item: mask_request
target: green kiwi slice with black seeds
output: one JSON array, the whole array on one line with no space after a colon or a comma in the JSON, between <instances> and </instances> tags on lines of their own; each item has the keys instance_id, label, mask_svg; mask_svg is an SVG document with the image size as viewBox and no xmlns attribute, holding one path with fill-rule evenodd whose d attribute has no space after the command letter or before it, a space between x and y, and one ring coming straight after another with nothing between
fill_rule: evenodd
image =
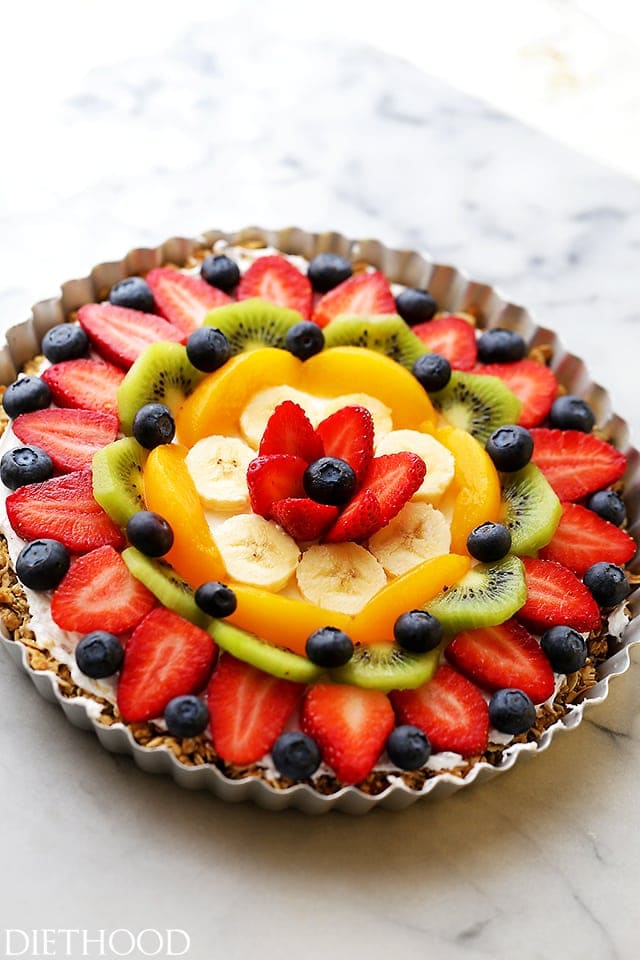
<instances>
[{"instance_id":1,"label":"green kiwi slice with black seeds","mask_svg":"<svg viewBox=\"0 0 640 960\"><path fill-rule=\"evenodd\" d=\"M370 645L356 644L352 658L345 665L331 671L331 678L338 682L352 684L359 687L386 692L403 689L414 689L431 679L437 668L440 654L439 648L420 655L403 650L397 643L379 643Z\"/></svg>"},{"instance_id":2,"label":"green kiwi slice with black seeds","mask_svg":"<svg viewBox=\"0 0 640 960\"><path fill-rule=\"evenodd\" d=\"M143 480L143 469L147 453L133 437L127 437L116 441L98 450L94 455L92 463L93 497L117 525L124 526L133 514L145 508Z\"/></svg>"},{"instance_id":3,"label":"green kiwi slice with black seeds","mask_svg":"<svg viewBox=\"0 0 640 960\"><path fill-rule=\"evenodd\" d=\"M166 405L174 415L183 401L203 378L205 374L195 368L188 359L185 347L180 344L164 341L149 345L138 358L127 373L117 392L118 408L122 431L130 435L135 415L142 406L149 403L160 403Z\"/></svg>"},{"instance_id":4,"label":"green kiwi slice with black seeds","mask_svg":"<svg viewBox=\"0 0 640 960\"><path fill-rule=\"evenodd\" d=\"M340 316L330 322L324 329L325 347L350 346L362 347L385 354L401 365L411 370L416 360L429 351L425 343L416 336L399 316L391 314L366 317Z\"/></svg>"},{"instance_id":5,"label":"green kiwi slice with black seeds","mask_svg":"<svg viewBox=\"0 0 640 960\"><path fill-rule=\"evenodd\" d=\"M521 403L499 378L486 375L476 375L454 371L449 384L443 389L429 395L434 405L449 423L470 433L484 446L494 430L503 425L516 423L520 413Z\"/></svg>"},{"instance_id":6,"label":"green kiwi slice with black seeds","mask_svg":"<svg viewBox=\"0 0 640 960\"><path fill-rule=\"evenodd\" d=\"M258 298L250 298L219 307L208 313L204 323L220 330L226 337L229 343L231 355L235 355L243 351L264 347L285 348L285 340L287 332L293 325L302 321L302 315L294 310L280 306Z\"/></svg>"},{"instance_id":7,"label":"green kiwi slice with black seeds","mask_svg":"<svg viewBox=\"0 0 640 960\"><path fill-rule=\"evenodd\" d=\"M277 678L304 684L317 682L324 671L304 657L266 642L257 636L221 620L216 620L211 622L207 629L218 646L235 657Z\"/></svg>"},{"instance_id":8,"label":"green kiwi slice with black seeds","mask_svg":"<svg viewBox=\"0 0 640 960\"><path fill-rule=\"evenodd\" d=\"M133 547L128 547L122 553L122 557L132 575L153 593L163 605L196 625L205 628L212 620L196 604L193 591L189 585L177 575L170 565L161 560L149 558Z\"/></svg>"},{"instance_id":9,"label":"green kiwi slice with black seeds","mask_svg":"<svg viewBox=\"0 0 640 960\"><path fill-rule=\"evenodd\" d=\"M515 554L532 556L541 548L547 545L552 538L561 517L562 509L559 499L538 467L531 462L523 469L514 473L505 473L501 475L502 491L502 502L499 521L509 529L512 539L512 550Z\"/></svg>"},{"instance_id":10,"label":"green kiwi slice with black seeds","mask_svg":"<svg viewBox=\"0 0 640 960\"><path fill-rule=\"evenodd\" d=\"M479 564L471 568L457 584L443 591L427 604L425 609L440 621L446 633L452 634L469 629L492 626L502 623L514 615L525 602L527 594L526 583L523 564L516 556L510 555L494 564Z\"/></svg>"}]
</instances>

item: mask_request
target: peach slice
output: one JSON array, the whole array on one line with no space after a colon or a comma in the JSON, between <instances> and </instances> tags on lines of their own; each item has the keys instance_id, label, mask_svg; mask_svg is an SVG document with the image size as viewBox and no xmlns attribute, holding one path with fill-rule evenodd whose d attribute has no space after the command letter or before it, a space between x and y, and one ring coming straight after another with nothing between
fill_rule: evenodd
<instances>
[{"instance_id":1,"label":"peach slice","mask_svg":"<svg viewBox=\"0 0 640 960\"><path fill-rule=\"evenodd\" d=\"M471 435L460 429L452 426L444 426L435 431L435 438L453 454L455 461L455 472L452 486L456 491L451 528L451 548L454 553L468 554L466 544L469 533L477 526L486 521L496 521L499 516L501 497L500 481L496 469L488 455L482 447Z\"/></svg>"}]
</instances>

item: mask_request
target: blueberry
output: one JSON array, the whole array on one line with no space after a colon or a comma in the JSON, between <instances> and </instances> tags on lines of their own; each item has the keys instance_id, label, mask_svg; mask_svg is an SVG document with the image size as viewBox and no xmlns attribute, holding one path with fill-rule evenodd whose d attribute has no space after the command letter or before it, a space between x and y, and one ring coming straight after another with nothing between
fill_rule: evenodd
<instances>
[{"instance_id":1,"label":"blueberry","mask_svg":"<svg viewBox=\"0 0 640 960\"><path fill-rule=\"evenodd\" d=\"M308 321L302 321L293 325L287 332L285 338L285 348L296 357L303 361L318 353L324 348L325 340L322 329L315 323Z\"/></svg>"},{"instance_id":2,"label":"blueberry","mask_svg":"<svg viewBox=\"0 0 640 960\"><path fill-rule=\"evenodd\" d=\"M209 581L202 584L195 592L195 600L200 609L212 617L221 618L227 617L235 611L237 606L237 599L233 590L223 583L216 581Z\"/></svg>"},{"instance_id":3,"label":"blueberry","mask_svg":"<svg viewBox=\"0 0 640 960\"><path fill-rule=\"evenodd\" d=\"M123 664L124 650L118 638L114 635L106 631L96 630L85 635L79 642L75 651L75 657L78 667L86 676L97 679L110 676L117 672Z\"/></svg>"},{"instance_id":4,"label":"blueberry","mask_svg":"<svg viewBox=\"0 0 640 960\"><path fill-rule=\"evenodd\" d=\"M15 567L18 577L23 584L29 588L38 591L55 589L69 570L70 558L67 548L61 543L53 539L39 539L30 542L21 550L17 558Z\"/></svg>"},{"instance_id":5,"label":"blueberry","mask_svg":"<svg viewBox=\"0 0 640 960\"><path fill-rule=\"evenodd\" d=\"M521 690L512 688L505 688L494 692L489 704L489 719L492 726L499 731L513 735L517 735L530 729L536 719L536 712L534 704L528 695Z\"/></svg>"},{"instance_id":6,"label":"blueberry","mask_svg":"<svg viewBox=\"0 0 640 960\"><path fill-rule=\"evenodd\" d=\"M492 433L486 444L486 450L497 469L504 472L514 472L520 470L528 464L532 455L534 446L532 434L525 428L517 425L510 425L500 427Z\"/></svg>"},{"instance_id":7,"label":"blueberry","mask_svg":"<svg viewBox=\"0 0 640 960\"><path fill-rule=\"evenodd\" d=\"M116 283L111 289L109 296L109 302L114 305L150 313L154 313L156 309L153 293L149 285L140 277L132 276Z\"/></svg>"},{"instance_id":8,"label":"blueberry","mask_svg":"<svg viewBox=\"0 0 640 960\"><path fill-rule=\"evenodd\" d=\"M604 490L595 493L590 497L587 503L587 507L604 519L619 527L626 519L626 510L624 502L620 496L615 492L611 490Z\"/></svg>"},{"instance_id":9,"label":"blueberry","mask_svg":"<svg viewBox=\"0 0 640 960\"><path fill-rule=\"evenodd\" d=\"M573 395L565 395L557 398L553 403L549 415L549 422L551 427L566 430L570 429L590 433L595 423L595 416L590 406L580 397Z\"/></svg>"},{"instance_id":10,"label":"blueberry","mask_svg":"<svg viewBox=\"0 0 640 960\"><path fill-rule=\"evenodd\" d=\"M467 539L467 549L472 557L484 563L490 563L500 560L508 554L511 548L512 538L509 530L501 524L488 521L472 529Z\"/></svg>"},{"instance_id":11,"label":"blueberry","mask_svg":"<svg viewBox=\"0 0 640 960\"><path fill-rule=\"evenodd\" d=\"M42 340L42 351L45 357L52 363L56 363L79 358L85 356L89 348L89 339L82 327L74 323L62 323L53 327L46 332Z\"/></svg>"},{"instance_id":12,"label":"blueberry","mask_svg":"<svg viewBox=\"0 0 640 960\"><path fill-rule=\"evenodd\" d=\"M140 510L131 516L126 525L126 534L130 543L142 553L151 557L161 557L171 549L174 541L174 535L171 527L167 521L155 512L144 510Z\"/></svg>"},{"instance_id":13,"label":"blueberry","mask_svg":"<svg viewBox=\"0 0 640 960\"><path fill-rule=\"evenodd\" d=\"M352 267L349 261L340 255L326 252L318 254L310 261L307 273L313 288L316 292L326 293L353 275Z\"/></svg>"},{"instance_id":14,"label":"blueberry","mask_svg":"<svg viewBox=\"0 0 640 960\"><path fill-rule=\"evenodd\" d=\"M192 333L187 340L186 347L187 356L192 365L197 369L204 372L213 372L225 364L231 355L230 345L224 333L215 327L203 326Z\"/></svg>"},{"instance_id":15,"label":"blueberry","mask_svg":"<svg viewBox=\"0 0 640 960\"><path fill-rule=\"evenodd\" d=\"M301 732L287 732L278 737L272 749L272 759L279 772L284 776L292 780L304 780L312 776L319 766L321 758L319 748L312 738Z\"/></svg>"},{"instance_id":16,"label":"blueberry","mask_svg":"<svg viewBox=\"0 0 640 960\"><path fill-rule=\"evenodd\" d=\"M401 292L395 299L397 312L405 321L408 325L413 326L431 320L438 309L437 302L431 294L423 290L410 288Z\"/></svg>"},{"instance_id":17,"label":"blueberry","mask_svg":"<svg viewBox=\"0 0 640 960\"><path fill-rule=\"evenodd\" d=\"M314 631L308 638L306 642L306 655L311 662L319 666L329 669L342 666L348 662L353 655L354 649L352 639L344 632L336 627L327 626Z\"/></svg>"},{"instance_id":18,"label":"blueberry","mask_svg":"<svg viewBox=\"0 0 640 960\"><path fill-rule=\"evenodd\" d=\"M238 284L240 280L240 272L237 264L231 259L225 255L212 255L207 256L202 262L200 272L202 277L208 284L221 290L229 294Z\"/></svg>"},{"instance_id":19,"label":"blueberry","mask_svg":"<svg viewBox=\"0 0 640 960\"><path fill-rule=\"evenodd\" d=\"M585 664L588 654L587 644L584 638L576 631L568 626L558 625L545 631L541 637L541 647L555 672L569 674L581 669Z\"/></svg>"},{"instance_id":20,"label":"blueberry","mask_svg":"<svg viewBox=\"0 0 640 960\"><path fill-rule=\"evenodd\" d=\"M412 725L402 725L393 729L387 740L386 747L390 760L399 768L405 770L416 770L424 766L431 754L431 745L429 740L422 730Z\"/></svg>"},{"instance_id":21,"label":"blueberry","mask_svg":"<svg viewBox=\"0 0 640 960\"><path fill-rule=\"evenodd\" d=\"M179 695L170 700L165 709L164 716L168 731L171 736L188 738L197 736L205 730L209 721L209 711L205 701L194 695Z\"/></svg>"},{"instance_id":22,"label":"blueberry","mask_svg":"<svg viewBox=\"0 0 640 960\"><path fill-rule=\"evenodd\" d=\"M147 449L152 449L159 445L172 442L175 432L175 422L170 410L164 405L159 403L149 403L140 408L134 417L133 426L133 433L136 440Z\"/></svg>"},{"instance_id":23,"label":"blueberry","mask_svg":"<svg viewBox=\"0 0 640 960\"><path fill-rule=\"evenodd\" d=\"M10 418L14 418L23 413L31 412L48 407L51 402L51 394L48 386L41 378L34 376L23 376L18 379L8 386L4 394L2 403L5 411Z\"/></svg>"},{"instance_id":24,"label":"blueberry","mask_svg":"<svg viewBox=\"0 0 640 960\"><path fill-rule=\"evenodd\" d=\"M331 457L322 457L312 462L307 468L303 476L303 484L306 494L316 502L331 505L342 505L350 499L355 490L356 478L353 468L345 461L339 458Z\"/></svg>"},{"instance_id":25,"label":"blueberry","mask_svg":"<svg viewBox=\"0 0 640 960\"><path fill-rule=\"evenodd\" d=\"M443 356L435 353L421 355L414 363L412 371L414 376L426 391L433 392L443 389L450 381L452 373L450 362Z\"/></svg>"},{"instance_id":26,"label":"blueberry","mask_svg":"<svg viewBox=\"0 0 640 960\"><path fill-rule=\"evenodd\" d=\"M394 636L396 641L401 648L412 653L423 653L435 649L441 642L443 635L443 627L439 620L426 611L415 609L402 614L396 620L394 626Z\"/></svg>"},{"instance_id":27,"label":"blueberry","mask_svg":"<svg viewBox=\"0 0 640 960\"><path fill-rule=\"evenodd\" d=\"M599 562L592 565L585 573L583 579L584 583L600 607L612 607L624 600L630 592L630 586L623 570L614 564L605 562Z\"/></svg>"},{"instance_id":28,"label":"blueberry","mask_svg":"<svg viewBox=\"0 0 640 960\"><path fill-rule=\"evenodd\" d=\"M34 446L25 446L11 449L5 453L0 461L0 478L3 484L13 491L24 485L48 480L53 476L54 466L50 456L41 448Z\"/></svg>"},{"instance_id":29,"label":"blueberry","mask_svg":"<svg viewBox=\"0 0 640 960\"><path fill-rule=\"evenodd\" d=\"M501 328L494 328L483 333L479 338L477 344L479 362L487 364L513 362L523 359L527 351L526 343L522 336L514 331Z\"/></svg>"}]
</instances>

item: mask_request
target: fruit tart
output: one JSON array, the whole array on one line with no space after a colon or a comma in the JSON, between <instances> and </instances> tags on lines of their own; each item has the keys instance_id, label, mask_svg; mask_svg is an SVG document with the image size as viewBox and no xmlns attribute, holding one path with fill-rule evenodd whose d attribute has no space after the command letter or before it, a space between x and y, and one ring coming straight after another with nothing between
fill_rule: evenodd
<instances>
[{"instance_id":1,"label":"fruit tart","mask_svg":"<svg viewBox=\"0 0 640 960\"><path fill-rule=\"evenodd\" d=\"M89 279L64 286L61 299L37 305L31 322L13 331L5 356L4 429L0 465L3 494L3 618L8 647L44 694L59 701L72 721L95 730L108 749L129 751L144 769L169 771L184 786L209 788L223 797L320 812L334 806L359 813L377 804L400 809L421 797L441 795L510 767L521 752L545 748L559 727L578 723L585 703L605 696L609 677L626 669L631 639L637 506L631 488L636 466L621 421L609 415L603 390L585 384L584 367L522 311L450 268L435 266L420 255L329 234L249 229L236 234L210 233L197 241L175 240L96 268Z\"/></svg>"}]
</instances>

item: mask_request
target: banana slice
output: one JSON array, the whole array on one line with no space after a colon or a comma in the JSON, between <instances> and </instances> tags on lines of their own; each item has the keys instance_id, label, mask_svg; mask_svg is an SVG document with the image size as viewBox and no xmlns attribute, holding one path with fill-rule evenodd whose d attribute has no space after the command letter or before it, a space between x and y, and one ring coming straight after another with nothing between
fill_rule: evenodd
<instances>
[{"instance_id":1,"label":"banana slice","mask_svg":"<svg viewBox=\"0 0 640 960\"><path fill-rule=\"evenodd\" d=\"M381 437L393 429L393 423L391 415L391 409L375 397L364 393L356 393L339 396L326 401L320 420L324 419L345 406L362 406L370 411L374 423L374 434L375 438Z\"/></svg>"},{"instance_id":2,"label":"banana slice","mask_svg":"<svg viewBox=\"0 0 640 960\"><path fill-rule=\"evenodd\" d=\"M240 514L226 520L211 533L219 550L228 574L235 581L277 592L285 585L295 571L300 554L299 548L293 539L274 523L254 514Z\"/></svg>"},{"instance_id":3,"label":"banana slice","mask_svg":"<svg viewBox=\"0 0 640 960\"><path fill-rule=\"evenodd\" d=\"M315 545L306 550L297 568L296 575L299 588L305 599L324 608L348 614L354 614L360 611L366 604L387 582L382 566L366 549L354 543L346 542L332 545Z\"/></svg>"},{"instance_id":4,"label":"banana slice","mask_svg":"<svg viewBox=\"0 0 640 960\"><path fill-rule=\"evenodd\" d=\"M258 448L267 423L277 406L285 400L290 400L300 405L314 425L322 418L324 405L318 398L289 386L283 385L268 388L258 391L244 409L240 417L240 425L242 433L247 441L254 449Z\"/></svg>"},{"instance_id":5,"label":"banana slice","mask_svg":"<svg viewBox=\"0 0 640 960\"><path fill-rule=\"evenodd\" d=\"M449 553L451 538L448 522L442 513L427 503L419 502L408 502L388 525L372 536L369 541L369 549L388 573L393 576L399 576L426 560Z\"/></svg>"},{"instance_id":6,"label":"banana slice","mask_svg":"<svg viewBox=\"0 0 640 960\"><path fill-rule=\"evenodd\" d=\"M198 493L204 505L212 509L221 511L242 510L248 507L249 493L246 478L248 465L255 456L255 452L241 439L213 435L198 441L187 454L185 462Z\"/></svg>"},{"instance_id":7,"label":"banana slice","mask_svg":"<svg viewBox=\"0 0 640 960\"><path fill-rule=\"evenodd\" d=\"M431 435L408 429L389 432L380 440L376 447L376 456L406 451L416 454L424 460L427 468L425 479L414 495L413 499L432 501L437 501L447 489L453 479L455 470L455 461L451 453Z\"/></svg>"}]
</instances>

